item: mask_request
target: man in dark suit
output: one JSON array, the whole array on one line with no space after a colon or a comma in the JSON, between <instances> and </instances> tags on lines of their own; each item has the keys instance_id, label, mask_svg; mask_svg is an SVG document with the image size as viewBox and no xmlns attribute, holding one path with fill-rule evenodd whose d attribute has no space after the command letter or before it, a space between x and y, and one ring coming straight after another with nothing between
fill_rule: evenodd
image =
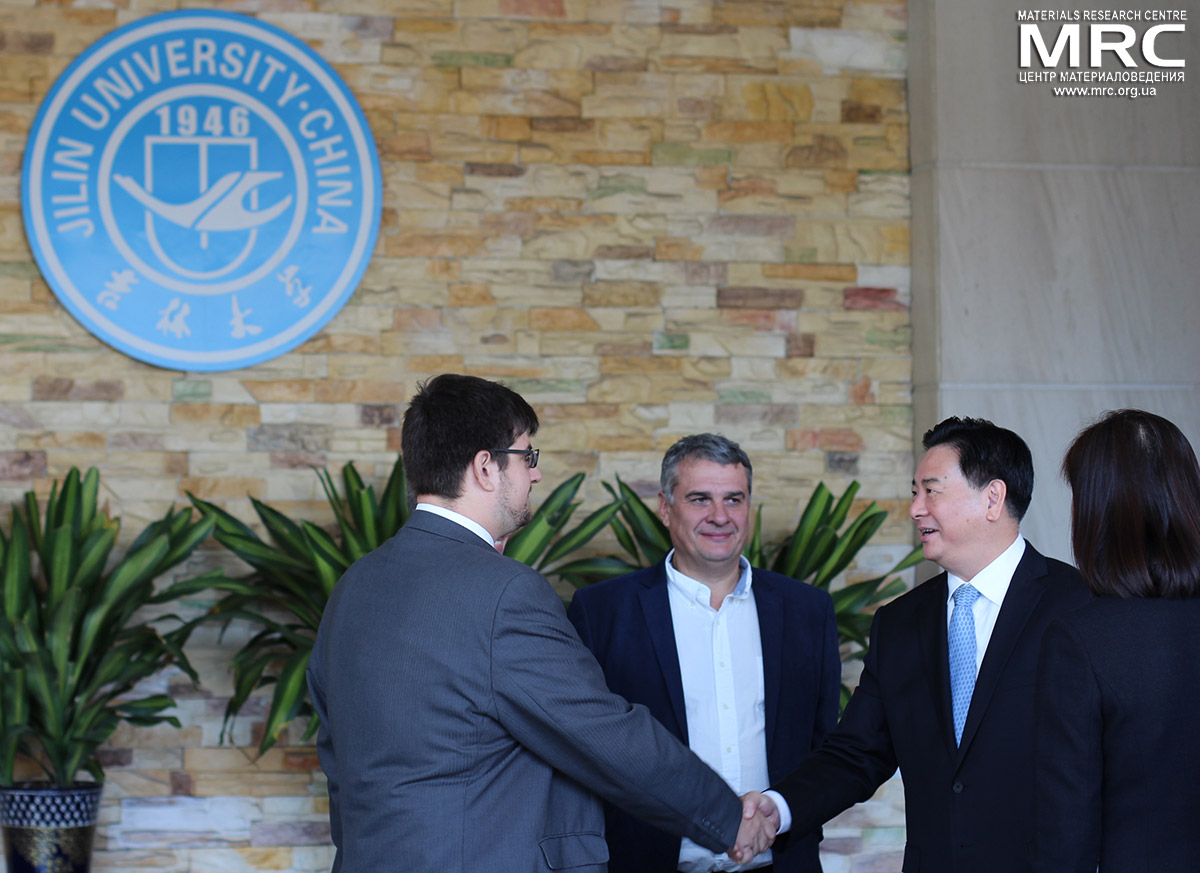
<instances>
[{"instance_id":1,"label":"man in dark suit","mask_svg":"<svg viewBox=\"0 0 1200 873\"><path fill-rule=\"evenodd\" d=\"M475 377L442 375L423 386L411 402L401 432L408 483L418 502L410 521L389 542L354 564L336 586L325 611L307 673L319 724L318 751L329 785L331 835L338 850L332 870L353 873L403 870L409 873L543 873L565 869L593 873L607 870L600 796L711 848L750 858L774 836L760 818L743 818L742 806L724 781L638 707L608 691L598 664L577 638L548 582L526 565L500 555L494 545L530 520L530 489L541 477L530 439L539 424L532 408L509 388Z\"/></svg>"},{"instance_id":2,"label":"man in dark suit","mask_svg":"<svg viewBox=\"0 0 1200 873\"><path fill-rule=\"evenodd\" d=\"M822 747L766 796L779 798L783 828L804 834L855 803L865 800L899 767L905 790L907 833L903 873L1025 873L1030 869L1033 834L1033 784L1034 682L1042 634L1053 619L1087 602L1090 597L1074 567L1039 555L1019 534L1019 524L1032 495L1033 469L1028 446L1014 433L983 420L950 418L928 431L914 480L911 512L927 557L946 571L877 611L861 680L838 725Z\"/></svg>"},{"instance_id":3,"label":"man in dark suit","mask_svg":"<svg viewBox=\"0 0 1200 873\"><path fill-rule=\"evenodd\" d=\"M667 451L661 466L659 510L674 547L663 563L577 591L567 613L583 641L597 656L611 690L650 709L652 714L723 776L737 793L762 788L792 771L835 725L840 691L840 667L835 614L827 592L751 565L742 555L752 522L750 508L752 473L751 461L737 444L719 435L699 434L682 438ZM606 819L612 869L624 873L703 873L734 868L729 858L663 831L635 815L609 807ZM782 841L741 869L773 868L781 873L819 873L818 831Z\"/></svg>"}]
</instances>

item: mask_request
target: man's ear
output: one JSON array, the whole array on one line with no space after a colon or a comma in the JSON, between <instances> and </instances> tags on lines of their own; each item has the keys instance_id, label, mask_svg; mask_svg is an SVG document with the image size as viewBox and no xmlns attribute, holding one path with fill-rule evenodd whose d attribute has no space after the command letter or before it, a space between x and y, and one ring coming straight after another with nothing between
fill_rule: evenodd
<instances>
[{"instance_id":1,"label":"man's ear","mask_svg":"<svg viewBox=\"0 0 1200 873\"><path fill-rule=\"evenodd\" d=\"M481 450L476 453L466 474L478 489L487 492L495 491L499 486L498 465L492 453L486 450Z\"/></svg>"},{"instance_id":2,"label":"man's ear","mask_svg":"<svg viewBox=\"0 0 1200 873\"><path fill-rule=\"evenodd\" d=\"M1007 486L1003 479L993 479L987 485L984 492L987 501L986 518L992 522L998 521L1003 517L1008 515L1006 502Z\"/></svg>"},{"instance_id":3,"label":"man's ear","mask_svg":"<svg viewBox=\"0 0 1200 873\"><path fill-rule=\"evenodd\" d=\"M659 504L658 505L659 516L664 525L669 525L669 519L671 506L665 494L660 491L658 495Z\"/></svg>"}]
</instances>

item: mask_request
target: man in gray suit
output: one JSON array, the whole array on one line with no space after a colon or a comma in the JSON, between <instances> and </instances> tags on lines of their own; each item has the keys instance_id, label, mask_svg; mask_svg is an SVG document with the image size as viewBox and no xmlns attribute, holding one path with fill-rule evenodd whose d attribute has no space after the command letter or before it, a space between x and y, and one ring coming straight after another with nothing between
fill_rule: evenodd
<instances>
[{"instance_id":1,"label":"man in gray suit","mask_svg":"<svg viewBox=\"0 0 1200 873\"><path fill-rule=\"evenodd\" d=\"M530 440L539 425L533 409L514 391L480 378L445 374L425 384L411 402L402 427L402 448L409 485L418 502L411 519L394 538L350 567L330 597L308 667L308 681L320 724L318 751L329 785L331 833L337 849L334 873L547 873L552 870L604 873L607 860L601 797L665 829L740 860L749 860L771 841L774 830L760 816L750 817L726 783L656 722L647 711L608 691L600 668L568 623L561 603L545 579L526 565L501 556L494 546L530 520L529 491L541 476Z\"/></svg>"}]
</instances>

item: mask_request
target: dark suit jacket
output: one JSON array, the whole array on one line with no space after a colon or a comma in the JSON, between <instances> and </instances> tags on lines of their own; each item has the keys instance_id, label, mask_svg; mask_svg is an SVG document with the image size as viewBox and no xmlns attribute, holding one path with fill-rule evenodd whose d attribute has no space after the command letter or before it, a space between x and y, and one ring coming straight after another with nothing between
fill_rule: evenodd
<instances>
[{"instance_id":1,"label":"dark suit jacket","mask_svg":"<svg viewBox=\"0 0 1200 873\"><path fill-rule=\"evenodd\" d=\"M773 781L792 771L835 724L840 693L840 665L835 617L831 597L824 591L757 567L752 572L752 589L758 615L763 662L768 769ZM670 608L665 563L577 591L567 613L583 640L599 661L611 690L634 702L645 704L657 719L685 743L688 737L682 683ZM677 868L681 840L632 815L610 808L606 817L613 873L669 873ZM780 840L776 845L774 867L782 873L819 873L818 832Z\"/></svg>"},{"instance_id":2,"label":"dark suit jacket","mask_svg":"<svg viewBox=\"0 0 1200 873\"><path fill-rule=\"evenodd\" d=\"M903 873L1028 873L1032 857L1034 684L1041 639L1050 621L1091 599L1075 568L1042 556L1027 543L999 614L982 663L959 748L953 733L947 646L947 577L943 572L879 610L872 626L870 647L859 684L838 726L819 750L777 787L793 811L793 829L806 833L857 802L865 800L900 767L905 792L907 837Z\"/></svg>"},{"instance_id":3,"label":"dark suit jacket","mask_svg":"<svg viewBox=\"0 0 1200 873\"><path fill-rule=\"evenodd\" d=\"M1036 771L1037 853L1034 867L1037 873L1094 873L1098 866L1103 873L1193 873L1200 870L1200 747L1197 743L1200 703L1200 599L1175 600L1104 597L1054 622L1045 636L1037 686Z\"/></svg>"},{"instance_id":4,"label":"dark suit jacket","mask_svg":"<svg viewBox=\"0 0 1200 873\"><path fill-rule=\"evenodd\" d=\"M741 816L740 802L719 777L659 725L648 712L607 691L600 669L567 620L560 600L539 573L500 554L462 526L422 510L387 543L353 565L337 585L326 608L307 672L319 720L318 753L329 784L331 833L337 852L333 869L345 873L547 873L551 870L604 873L607 857L600 796L719 851L734 844Z\"/></svg>"}]
</instances>

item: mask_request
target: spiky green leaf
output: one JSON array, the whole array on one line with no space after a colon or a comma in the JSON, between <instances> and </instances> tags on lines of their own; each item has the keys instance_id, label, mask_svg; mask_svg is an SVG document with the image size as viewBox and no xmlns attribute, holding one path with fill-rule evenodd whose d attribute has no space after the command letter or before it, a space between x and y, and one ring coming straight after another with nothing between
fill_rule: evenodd
<instances>
[{"instance_id":1,"label":"spiky green leaf","mask_svg":"<svg viewBox=\"0 0 1200 873\"><path fill-rule=\"evenodd\" d=\"M849 484L833 509L827 522L829 526L835 530L841 528L847 518L854 499L861 487L861 483L855 480Z\"/></svg>"},{"instance_id":2,"label":"spiky green leaf","mask_svg":"<svg viewBox=\"0 0 1200 873\"><path fill-rule=\"evenodd\" d=\"M653 564L663 560L671 548L669 533L658 515L649 509L635 491L618 477L616 478L620 495L628 500L622 506L621 516L642 548L649 563Z\"/></svg>"},{"instance_id":3,"label":"spiky green leaf","mask_svg":"<svg viewBox=\"0 0 1200 873\"><path fill-rule=\"evenodd\" d=\"M71 582L71 586L90 593L103 572L116 541L118 526L114 524L107 524L94 529L88 536L80 548L80 557L74 577Z\"/></svg>"},{"instance_id":4,"label":"spiky green leaf","mask_svg":"<svg viewBox=\"0 0 1200 873\"><path fill-rule=\"evenodd\" d=\"M311 649L303 649L294 653L280 671L263 735L258 751L260 756L278 741L281 733L296 716L304 700L307 690L305 673L311 654Z\"/></svg>"},{"instance_id":5,"label":"spiky green leaf","mask_svg":"<svg viewBox=\"0 0 1200 873\"><path fill-rule=\"evenodd\" d=\"M30 575L30 546L26 526L20 514L14 508L9 546L6 552L3 573L3 615L11 622L15 622L26 615L33 603ZM32 610L36 618L36 609Z\"/></svg>"},{"instance_id":6,"label":"spiky green leaf","mask_svg":"<svg viewBox=\"0 0 1200 873\"><path fill-rule=\"evenodd\" d=\"M111 574L101 594L90 603L80 631L78 650L82 658L95 653L97 641L103 636L110 635L112 629L108 620L110 613L114 613L123 606L125 601L137 588L151 579L159 563L168 552L169 544L166 535L160 535L135 552L127 554Z\"/></svg>"},{"instance_id":7,"label":"spiky green leaf","mask_svg":"<svg viewBox=\"0 0 1200 873\"><path fill-rule=\"evenodd\" d=\"M260 589L243 581L226 577L222 570L210 570L203 574L173 583L148 599L146 603L155 604L171 602L187 596L209 591L222 591L256 595L260 594Z\"/></svg>"},{"instance_id":8,"label":"spiky green leaf","mask_svg":"<svg viewBox=\"0 0 1200 873\"><path fill-rule=\"evenodd\" d=\"M351 561L349 557L341 552L333 539L326 531L305 520L301 525L307 546L312 568L316 571L324 596L328 597L337 581L350 565Z\"/></svg>"},{"instance_id":9,"label":"spiky green leaf","mask_svg":"<svg viewBox=\"0 0 1200 873\"><path fill-rule=\"evenodd\" d=\"M555 568L554 573L578 588L595 581L599 581L632 572L640 568L614 556L585 558L563 564Z\"/></svg>"},{"instance_id":10,"label":"spiky green leaf","mask_svg":"<svg viewBox=\"0 0 1200 873\"><path fill-rule=\"evenodd\" d=\"M68 522L46 531L42 559L42 570L47 583L46 600L45 604L47 611L53 611L61 600L69 587L73 576L74 566L78 561L78 547L74 534L76 529ZM72 496L77 500L76 494Z\"/></svg>"},{"instance_id":11,"label":"spiky green leaf","mask_svg":"<svg viewBox=\"0 0 1200 873\"><path fill-rule=\"evenodd\" d=\"M832 501L832 494L823 483L818 483L803 512L794 530L777 558L774 571L803 581L809 573L804 571L805 557L810 554L814 538L819 527L824 524L830 512L829 508Z\"/></svg>"},{"instance_id":12,"label":"spiky green leaf","mask_svg":"<svg viewBox=\"0 0 1200 873\"><path fill-rule=\"evenodd\" d=\"M214 537L219 543L248 564L264 572L284 576L292 574L304 574L310 569L307 561L300 555L293 556L273 548L256 537L251 538L218 529Z\"/></svg>"},{"instance_id":13,"label":"spiky green leaf","mask_svg":"<svg viewBox=\"0 0 1200 873\"><path fill-rule=\"evenodd\" d=\"M799 563L791 577L806 581L822 566L836 547L838 542L838 537L836 531L826 525L820 525L811 537L806 551L801 554Z\"/></svg>"},{"instance_id":14,"label":"spiky green leaf","mask_svg":"<svg viewBox=\"0 0 1200 873\"><path fill-rule=\"evenodd\" d=\"M623 548L633 561L639 561L640 557L635 538L625 525L621 523L618 518L614 518L610 523L610 527L618 541L619 545ZM615 498L616 492L607 483L604 483L606 488Z\"/></svg>"},{"instance_id":15,"label":"spiky green leaf","mask_svg":"<svg viewBox=\"0 0 1200 873\"><path fill-rule=\"evenodd\" d=\"M187 496L194 506L204 514L213 516L216 521L216 530L224 534L231 534L249 539L259 539L250 527L225 510L209 502L203 500L188 491Z\"/></svg>"},{"instance_id":16,"label":"spiky green leaf","mask_svg":"<svg viewBox=\"0 0 1200 873\"><path fill-rule=\"evenodd\" d=\"M743 549L743 553L752 566L765 566L766 562L762 539L762 506L760 505L757 509L752 533Z\"/></svg>"},{"instance_id":17,"label":"spiky green leaf","mask_svg":"<svg viewBox=\"0 0 1200 873\"><path fill-rule=\"evenodd\" d=\"M383 538L390 538L407 521L409 512L406 478L402 458L398 456L380 498L381 514L380 530Z\"/></svg>"},{"instance_id":18,"label":"spiky green leaf","mask_svg":"<svg viewBox=\"0 0 1200 873\"><path fill-rule=\"evenodd\" d=\"M23 654L24 672L29 691L38 704L38 712L46 732L53 738L63 734L65 701L59 692L54 666L49 656L26 622L20 621L16 623L17 643Z\"/></svg>"},{"instance_id":19,"label":"spiky green leaf","mask_svg":"<svg viewBox=\"0 0 1200 873\"><path fill-rule=\"evenodd\" d=\"M28 521L27 542L38 555L42 554L42 540L41 517L38 506L38 500L33 490L25 493L23 500L25 513L25 517ZM59 483L53 482L50 500L53 501ZM11 510L15 521L18 514L18 507L14 505Z\"/></svg>"},{"instance_id":20,"label":"spiky green leaf","mask_svg":"<svg viewBox=\"0 0 1200 873\"><path fill-rule=\"evenodd\" d=\"M172 533L169 550L155 570L155 574L161 574L190 557L197 547L211 535L215 527L216 519L211 516L203 516L194 523L190 522L190 508L184 508L176 517L184 522Z\"/></svg>"},{"instance_id":21,"label":"spiky green leaf","mask_svg":"<svg viewBox=\"0 0 1200 873\"><path fill-rule=\"evenodd\" d=\"M267 531L273 544L279 549L289 554L296 555L302 554L304 549L303 535L300 525L269 505L251 496L251 504Z\"/></svg>"},{"instance_id":22,"label":"spiky green leaf","mask_svg":"<svg viewBox=\"0 0 1200 873\"><path fill-rule=\"evenodd\" d=\"M569 508L584 479L584 473L574 475L556 487L535 511L529 524L509 537L505 545L504 555L532 566L543 553L562 524L560 517L564 510Z\"/></svg>"},{"instance_id":23,"label":"spiky green leaf","mask_svg":"<svg viewBox=\"0 0 1200 873\"><path fill-rule=\"evenodd\" d=\"M86 601L85 592L78 588L71 588L63 596L49 617L46 629L46 647L49 653L59 685L58 692L68 700L73 694L71 679L70 662L77 623Z\"/></svg>"},{"instance_id":24,"label":"spiky green leaf","mask_svg":"<svg viewBox=\"0 0 1200 873\"><path fill-rule=\"evenodd\" d=\"M560 537L548 550L539 565L542 569L551 565L563 557L579 549L608 525L621 509L626 500L622 499L608 503L587 516L581 523Z\"/></svg>"},{"instance_id":25,"label":"spiky green leaf","mask_svg":"<svg viewBox=\"0 0 1200 873\"><path fill-rule=\"evenodd\" d=\"M813 580L814 585L827 588L830 581L848 567L862 547L872 538L886 519L886 512L877 508L874 503L862 512L842 535L821 566Z\"/></svg>"}]
</instances>

